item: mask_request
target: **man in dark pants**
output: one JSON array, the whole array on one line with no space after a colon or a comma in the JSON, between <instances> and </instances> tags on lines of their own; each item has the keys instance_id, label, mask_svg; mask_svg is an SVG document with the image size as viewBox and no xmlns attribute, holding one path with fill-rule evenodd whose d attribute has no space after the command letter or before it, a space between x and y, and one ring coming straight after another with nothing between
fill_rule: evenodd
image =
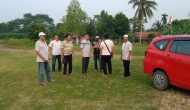
<instances>
[{"instance_id":1,"label":"man in dark pants","mask_svg":"<svg viewBox=\"0 0 190 110\"><path fill-rule=\"evenodd\" d=\"M50 42L49 47L50 51L51 49L52 59L52 72L55 72L56 58L58 61L58 71L61 72L62 65L61 60L61 41L60 41L58 36L55 35L54 38L54 40Z\"/></svg>"},{"instance_id":2,"label":"man in dark pants","mask_svg":"<svg viewBox=\"0 0 190 110\"><path fill-rule=\"evenodd\" d=\"M71 36L68 34L65 35L65 40L63 41L61 45L62 51L62 61L64 65L64 69L63 73L65 77L67 73L67 65L69 65L69 69L68 74L71 75L72 73L72 60L73 48L73 44L71 40Z\"/></svg>"},{"instance_id":3,"label":"man in dark pants","mask_svg":"<svg viewBox=\"0 0 190 110\"><path fill-rule=\"evenodd\" d=\"M114 46L113 41L109 40L109 39L108 35L105 35L104 38L105 40L101 42L100 47L101 58L103 71L104 71L104 77L106 80L107 74L107 69L106 64L108 64L109 75L110 74L112 74L112 66L111 62L112 64L111 60L113 56L114 52Z\"/></svg>"},{"instance_id":4,"label":"man in dark pants","mask_svg":"<svg viewBox=\"0 0 190 110\"><path fill-rule=\"evenodd\" d=\"M132 45L128 40L128 35L124 35L123 39L124 41L123 45L122 46L122 50L120 59L123 60L124 73L124 77L129 77L130 75L130 64L132 53Z\"/></svg>"},{"instance_id":5,"label":"man in dark pants","mask_svg":"<svg viewBox=\"0 0 190 110\"><path fill-rule=\"evenodd\" d=\"M94 67L95 71L98 71L98 66L97 62L99 61L100 69L101 72L102 70L101 58L100 53L100 45L101 41L99 40L99 36L97 36L96 35L95 40L92 44L92 48L94 49L94 54L93 52L94 58Z\"/></svg>"},{"instance_id":6,"label":"man in dark pants","mask_svg":"<svg viewBox=\"0 0 190 110\"><path fill-rule=\"evenodd\" d=\"M89 65L90 53L91 44L89 40L89 36L87 33L84 37L84 38L81 42L80 49L81 47L81 51L82 63L82 72L83 74L87 74L88 66Z\"/></svg>"}]
</instances>

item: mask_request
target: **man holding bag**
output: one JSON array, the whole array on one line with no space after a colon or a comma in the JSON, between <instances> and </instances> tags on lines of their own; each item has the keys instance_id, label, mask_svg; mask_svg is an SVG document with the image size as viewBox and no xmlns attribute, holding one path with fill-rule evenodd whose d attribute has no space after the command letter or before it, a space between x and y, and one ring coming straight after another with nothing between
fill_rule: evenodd
<instances>
[{"instance_id":1,"label":"man holding bag","mask_svg":"<svg viewBox=\"0 0 190 110\"><path fill-rule=\"evenodd\" d=\"M105 35L104 37L104 41L101 42L100 47L101 58L103 71L104 73L104 78L108 77L107 76L107 66L105 65L108 65L108 68L109 74L112 74L112 63L111 59L113 58L114 52L114 45L113 41L110 40L108 35Z\"/></svg>"}]
</instances>

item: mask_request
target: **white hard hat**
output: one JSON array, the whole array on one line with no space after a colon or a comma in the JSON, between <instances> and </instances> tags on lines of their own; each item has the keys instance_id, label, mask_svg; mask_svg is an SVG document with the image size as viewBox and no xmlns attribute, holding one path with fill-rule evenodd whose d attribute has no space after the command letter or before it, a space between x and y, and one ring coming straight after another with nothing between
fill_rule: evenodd
<instances>
[{"instance_id":1,"label":"white hard hat","mask_svg":"<svg viewBox=\"0 0 190 110\"><path fill-rule=\"evenodd\" d=\"M125 35L122 37L127 38L128 38L128 35Z\"/></svg>"},{"instance_id":2,"label":"white hard hat","mask_svg":"<svg viewBox=\"0 0 190 110\"><path fill-rule=\"evenodd\" d=\"M41 36L45 36L46 34L44 32L40 32L38 36L40 37Z\"/></svg>"}]
</instances>

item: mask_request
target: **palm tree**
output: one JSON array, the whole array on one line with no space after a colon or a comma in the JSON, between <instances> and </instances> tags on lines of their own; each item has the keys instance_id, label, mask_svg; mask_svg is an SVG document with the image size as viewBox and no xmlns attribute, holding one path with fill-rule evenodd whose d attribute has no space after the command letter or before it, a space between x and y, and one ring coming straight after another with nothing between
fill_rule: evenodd
<instances>
[{"instance_id":1,"label":"palm tree","mask_svg":"<svg viewBox=\"0 0 190 110\"><path fill-rule=\"evenodd\" d=\"M162 23L160 21L156 21L152 24L152 28L155 32L156 31L160 32L163 27Z\"/></svg>"},{"instance_id":2,"label":"palm tree","mask_svg":"<svg viewBox=\"0 0 190 110\"><path fill-rule=\"evenodd\" d=\"M162 24L165 25L167 24L167 17L168 15L164 13L163 15L162 13L162 19L160 20L164 23Z\"/></svg>"},{"instance_id":3,"label":"palm tree","mask_svg":"<svg viewBox=\"0 0 190 110\"><path fill-rule=\"evenodd\" d=\"M155 1L151 0L131 0L127 3L130 4L132 4L134 9L136 9L135 16L136 17L141 21L141 25L143 25L144 22L147 22L147 16L149 19L152 18L154 16L153 11L154 10L158 10L156 9L157 3ZM141 42L141 36L140 38L140 44ZM141 28L141 32L142 34L142 30Z\"/></svg>"}]
</instances>

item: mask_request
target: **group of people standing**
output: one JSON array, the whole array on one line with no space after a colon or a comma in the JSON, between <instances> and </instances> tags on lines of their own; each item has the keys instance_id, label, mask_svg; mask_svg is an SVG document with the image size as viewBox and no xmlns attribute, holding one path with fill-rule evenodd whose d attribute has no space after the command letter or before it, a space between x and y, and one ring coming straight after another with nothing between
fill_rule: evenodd
<instances>
[{"instance_id":1,"label":"group of people standing","mask_svg":"<svg viewBox=\"0 0 190 110\"><path fill-rule=\"evenodd\" d=\"M39 40L36 42L35 49L37 57L37 61L39 66L39 81L41 85L46 85L43 74L45 69L48 83L54 81L51 79L49 63L48 61L51 54L52 58L52 71L54 74L55 70L56 61L58 61L58 71L61 72L62 70L62 64L64 64L63 73L64 76L68 75L72 75L72 64L73 58L74 46L71 39L72 36L70 34L66 34L65 37L64 41L61 42L59 39L59 36L54 36L54 40L53 40L47 45L45 38L46 34L40 31L39 36ZM108 73L112 75L112 59L114 56L114 44L112 40L110 40L108 35L104 35L104 39L100 41L100 37L98 36L95 37L95 41L91 43L90 39L88 34L85 34L81 41L80 47L81 51L82 67L82 74L86 75L88 72L88 67L91 55L91 48L93 48L94 66L94 70L97 71L99 70L104 73L104 78L106 79ZM124 72L124 77L126 77L130 76L130 72L129 68L132 54L132 45L128 40L128 35L124 35L123 37L123 41L124 41L122 46L120 58L123 62ZM99 66L98 68L98 64L99 62ZM107 72L107 68L108 66L108 70Z\"/></svg>"}]
</instances>

